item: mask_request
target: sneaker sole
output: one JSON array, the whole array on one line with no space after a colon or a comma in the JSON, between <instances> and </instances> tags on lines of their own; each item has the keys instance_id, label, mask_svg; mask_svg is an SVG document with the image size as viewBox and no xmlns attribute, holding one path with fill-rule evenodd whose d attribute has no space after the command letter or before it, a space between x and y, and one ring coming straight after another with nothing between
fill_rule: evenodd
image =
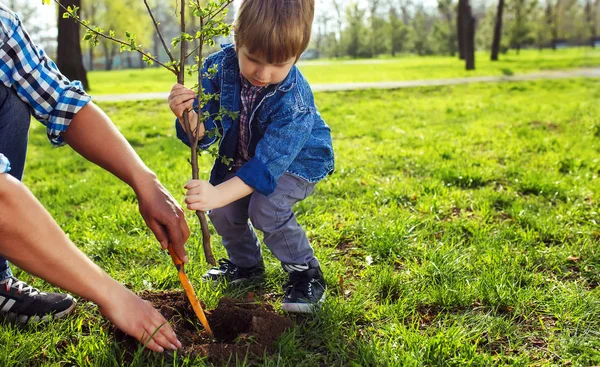
<instances>
[{"instance_id":1,"label":"sneaker sole","mask_svg":"<svg viewBox=\"0 0 600 367\"><path fill-rule=\"evenodd\" d=\"M225 282L230 285L235 285L244 283L263 282L265 279L264 275L259 277L245 278L235 279L237 280L228 281L224 278L220 279L206 279L202 278L202 281L206 283L210 283L215 285L221 283L221 282Z\"/></svg>"},{"instance_id":2,"label":"sneaker sole","mask_svg":"<svg viewBox=\"0 0 600 367\"><path fill-rule=\"evenodd\" d=\"M291 313L305 313L307 314L312 313L321 306L324 301L327 295L324 293L319 301L315 303L282 303L282 310Z\"/></svg>"},{"instance_id":3,"label":"sneaker sole","mask_svg":"<svg viewBox=\"0 0 600 367\"><path fill-rule=\"evenodd\" d=\"M22 324L41 322L43 323L47 322L64 317L65 316L73 311L77 304L77 302L73 297L72 299L73 303L70 307L60 312L45 315L41 317L36 315L30 317L25 315L18 316L13 313L9 313L9 319L13 319Z\"/></svg>"}]
</instances>

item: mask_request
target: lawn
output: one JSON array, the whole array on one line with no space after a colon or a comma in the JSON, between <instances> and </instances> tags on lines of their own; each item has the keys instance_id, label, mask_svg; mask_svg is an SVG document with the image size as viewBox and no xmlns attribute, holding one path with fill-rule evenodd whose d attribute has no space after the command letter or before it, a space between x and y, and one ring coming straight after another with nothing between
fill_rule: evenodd
<instances>
[{"instance_id":1,"label":"lawn","mask_svg":"<svg viewBox=\"0 0 600 367\"><path fill-rule=\"evenodd\" d=\"M477 52L477 70L468 72L464 70L464 62L455 57L431 56L426 57L408 56L393 58L369 60L346 60L304 61L299 64L300 69L310 82L314 84L396 81L466 77L473 76L498 76L522 74L545 70L569 69L581 67L600 66L600 49L578 48L553 51L523 50L519 56L513 52L500 56L500 61L492 63L487 52ZM168 92L176 79L171 73L163 69L152 68L141 70L94 71L88 74L92 94L114 94L160 92Z\"/></svg>"},{"instance_id":2,"label":"lawn","mask_svg":"<svg viewBox=\"0 0 600 367\"><path fill-rule=\"evenodd\" d=\"M318 185L314 194L296 207L299 220L305 227L323 267L330 292L323 309L312 317L293 317L295 327L280 339L277 355L263 360L263 365L309 366L360 365L366 366L559 365L587 366L600 364L600 231L599 227L600 169L600 79L567 80L455 86L391 91L364 91L316 94L316 101L333 131L337 172ZM122 183L65 148L54 149L46 142L42 125L33 128L25 180L73 240L90 257L117 279L136 291L180 288L170 257L160 249L138 214L134 193ZM123 365L123 350L94 306L81 300L76 314L43 328L3 326L0 332L0 365ZM169 109L163 102L102 104L136 150L176 197L183 198L183 185L189 177L188 150L175 139ZM192 212L187 214L194 236L188 245L191 261L188 272L200 298L212 309L221 296L243 297L249 288L214 288L199 281L205 268L199 241L199 226ZM265 249L268 281L256 294L279 308L285 276L277 261ZM143 354L137 365L162 365L164 357ZM202 176L208 176L209 158L201 158ZM225 255L216 236L212 245L217 256ZM20 272L23 279L48 289L42 282ZM203 365L178 358L178 365Z\"/></svg>"}]
</instances>

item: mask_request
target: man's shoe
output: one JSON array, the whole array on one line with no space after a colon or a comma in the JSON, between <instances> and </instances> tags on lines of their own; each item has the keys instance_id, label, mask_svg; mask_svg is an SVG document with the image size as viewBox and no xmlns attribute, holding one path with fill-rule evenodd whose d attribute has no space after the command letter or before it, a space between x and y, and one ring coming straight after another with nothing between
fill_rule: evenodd
<instances>
[{"instance_id":1,"label":"man's shoe","mask_svg":"<svg viewBox=\"0 0 600 367\"><path fill-rule=\"evenodd\" d=\"M284 285L285 293L282 306L283 311L298 313L312 313L325 299L325 292L326 288L323 276L320 267L311 267L307 264L302 265L284 264L283 267L289 274L289 281Z\"/></svg>"},{"instance_id":2,"label":"man's shoe","mask_svg":"<svg viewBox=\"0 0 600 367\"><path fill-rule=\"evenodd\" d=\"M246 281L264 278L265 271L263 262L261 261L256 265L252 267L241 267L234 264L227 259L218 259L219 267L212 268L201 277L205 281L226 281L230 284L237 284Z\"/></svg>"},{"instance_id":3,"label":"man's shoe","mask_svg":"<svg viewBox=\"0 0 600 367\"><path fill-rule=\"evenodd\" d=\"M15 320L21 323L44 321L65 316L75 308L76 302L74 298L68 294L52 293L44 293L12 276L0 282L0 312L11 320Z\"/></svg>"}]
</instances>

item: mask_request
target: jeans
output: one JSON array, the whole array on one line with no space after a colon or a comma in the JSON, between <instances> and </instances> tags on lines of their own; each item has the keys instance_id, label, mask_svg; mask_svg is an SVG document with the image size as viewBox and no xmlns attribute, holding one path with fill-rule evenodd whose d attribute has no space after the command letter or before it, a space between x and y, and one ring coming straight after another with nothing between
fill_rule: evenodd
<instances>
[{"instance_id":1,"label":"jeans","mask_svg":"<svg viewBox=\"0 0 600 367\"><path fill-rule=\"evenodd\" d=\"M30 111L28 105L19 98L13 89L0 84L0 153L4 154L10 161L11 167L9 174L21 181L24 169L28 138L28 134L30 122ZM0 256L0 281L12 276L12 272L6 259Z\"/></svg>"},{"instance_id":2,"label":"jeans","mask_svg":"<svg viewBox=\"0 0 600 367\"><path fill-rule=\"evenodd\" d=\"M293 205L309 196L313 192L315 184L288 173L286 173L278 179L275 192L267 196L256 192L223 207L209 211L209 217L218 234L222 237L222 241L231 262L242 267L251 267L257 265L262 259L260 244L254 231L254 227L263 232L265 245L270 249L274 256L284 264L308 264L314 267L318 266L318 261L303 229L298 223L292 210ZM233 177L230 173L228 178Z\"/></svg>"}]
</instances>

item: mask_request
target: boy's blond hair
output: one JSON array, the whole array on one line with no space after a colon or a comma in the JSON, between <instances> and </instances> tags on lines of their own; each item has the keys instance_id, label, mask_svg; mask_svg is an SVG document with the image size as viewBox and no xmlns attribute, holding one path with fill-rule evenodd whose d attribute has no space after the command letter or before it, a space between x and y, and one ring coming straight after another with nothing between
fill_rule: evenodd
<instances>
[{"instance_id":1,"label":"boy's blond hair","mask_svg":"<svg viewBox=\"0 0 600 367\"><path fill-rule=\"evenodd\" d=\"M234 24L234 38L237 49L245 46L250 54L260 57L272 64L282 63L292 58L298 59L307 47L310 40L314 11L314 0L243 0Z\"/></svg>"}]
</instances>

